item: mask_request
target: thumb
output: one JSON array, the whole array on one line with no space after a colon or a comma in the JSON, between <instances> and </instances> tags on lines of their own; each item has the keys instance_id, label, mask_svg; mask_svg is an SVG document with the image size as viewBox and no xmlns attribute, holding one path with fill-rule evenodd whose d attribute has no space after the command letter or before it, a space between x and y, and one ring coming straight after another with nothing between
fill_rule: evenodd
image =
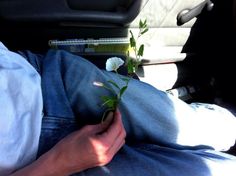
<instances>
[{"instance_id":1,"label":"thumb","mask_svg":"<svg viewBox=\"0 0 236 176\"><path fill-rule=\"evenodd\" d=\"M109 111L105 119L106 120L102 122L102 125L106 128L108 128L111 123L112 123L114 115L114 112L113 111Z\"/></svg>"},{"instance_id":2,"label":"thumb","mask_svg":"<svg viewBox=\"0 0 236 176\"><path fill-rule=\"evenodd\" d=\"M114 113L115 112L109 111L104 121L100 123L97 127L98 127L97 130L98 133L101 133L107 130L112 122L113 121Z\"/></svg>"}]
</instances>

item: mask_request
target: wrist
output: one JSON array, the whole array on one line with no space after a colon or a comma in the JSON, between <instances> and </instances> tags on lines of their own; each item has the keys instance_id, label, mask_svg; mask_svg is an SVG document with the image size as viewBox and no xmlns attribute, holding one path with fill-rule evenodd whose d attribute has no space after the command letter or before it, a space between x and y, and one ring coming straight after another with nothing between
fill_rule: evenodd
<instances>
[{"instance_id":1,"label":"wrist","mask_svg":"<svg viewBox=\"0 0 236 176\"><path fill-rule=\"evenodd\" d=\"M60 166L56 160L56 158L54 154L50 152L48 152L43 155L31 164L17 171L10 175L11 176L23 176L21 175L28 176L65 176L69 175L63 167L60 167Z\"/></svg>"},{"instance_id":2,"label":"wrist","mask_svg":"<svg viewBox=\"0 0 236 176\"><path fill-rule=\"evenodd\" d=\"M67 176L69 175L69 172L66 171L65 167L61 166L57 160L57 159L56 155L50 152L47 152L39 158L34 162L26 167L22 169L11 175L12 176L23 176L21 175L28 176Z\"/></svg>"},{"instance_id":3,"label":"wrist","mask_svg":"<svg viewBox=\"0 0 236 176\"><path fill-rule=\"evenodd\" d=\"M39 172L41 172L41 174L37 173L35 173L35 176L66 176L70 174L72 174L71 173L65 165L61 164L61 162L59 158L57 157L56 153L49 151L40 157L37 161L39 169Z\"/></svg>"},{"instance_id":4,"label":"wrist","mask_svg":"<svg viewBox=\"0 0 236 176\"><path fill-rule=\"evenodd\" d=\"M82 164L76 163L76 165L73 165L73 162L68 162L68 158L67 160L65 156L63 156L63 152L59 152L58 150L53 150L53 149L42 155L38 160L38 161L40 164L40 170L44 170L42 174L40 175L36 175L36 174L33 176L66 176L83 171L84 170L88 168Z\"/></svg>"}]
</instances>

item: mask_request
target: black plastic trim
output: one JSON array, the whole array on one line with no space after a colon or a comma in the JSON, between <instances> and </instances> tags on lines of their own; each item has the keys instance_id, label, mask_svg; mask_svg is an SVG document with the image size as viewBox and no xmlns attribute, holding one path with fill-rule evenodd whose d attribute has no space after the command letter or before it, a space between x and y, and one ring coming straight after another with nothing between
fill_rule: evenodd
<instances>
[{"instance_id":1,"label":"black plastic trim","mask_svg":"<svg viewBox=\"0 0 236 176\"><path fill-rule=\"evenodd\" d=\"M49 0L51 1L45 0L0 0L0 20L8 21L27 22L34 22L38 21L43 22L91 22L104 23L122 25L126 25L132 22L136 17L139 13L141 5L142 0L135 0L125 9L121 11L117 10L113 11L109 11L93 10L79 10L71 9L68 5L67 0Z\"/></svg>"}]
</instances>

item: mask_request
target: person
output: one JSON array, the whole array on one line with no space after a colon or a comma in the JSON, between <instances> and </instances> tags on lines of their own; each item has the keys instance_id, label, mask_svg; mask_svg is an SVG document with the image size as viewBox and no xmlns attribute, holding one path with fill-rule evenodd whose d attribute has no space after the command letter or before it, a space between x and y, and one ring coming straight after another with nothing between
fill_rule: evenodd
<instances>
[{"instance_id":1,"label":"person","mask_svg":"<svg viewBox=\"0 0 236 176\"><path fill-rule=\"evenodd\" d=\"M18 168L23 167L25 163L28 163L34 161L37 153L40 135L41 126L37 125L42 123L42 115L41 115L43 103L42 98L40 75L36 71L28 62L16 53L10 52L0 41L0 108L0 176L5 175L4 176Z\"/></svg>"},{"instance_id":2,"label":"person","mask_svg":"<svg viewBox=\"0 0 236 176\"><path fill-rule=\"evenodd\" d=\"M236 172L236 157L224 152L234 145L236 134L236 117L226 109L213 104L194 103L188 104L139 80L131 79L127 89L122 98L119 108L114 112L109 114L104 123L100 121L104 110L101 106L100 95L110 95L109 91L93 86L94 81L104 82L111 79L119 84L123 84L116 74L99 69L94 65L81 57L62 50L55 50L51 49L44 55L40 55L27 51L22 51L16 56L28 61L40 75L43 101L43 116L41 124L37 122L33 124L41 127L41 131L36 161L28 161L7 174L14 176L41 175L45 176L50 175L89 175L108 175L121 176L125 175L146 176L160 175L169 176L176 175L187 176L191 175L198 176L233 176ZM10 169L0 162L0 171ZM6 55L10 55L10 51L5 50ZM30 130L23 133L31 134ZM28 154L26 148L24 155ZM29 138L28 142L35 139ZM8 147L8 151L13 149ZM2 156L4 152L0 150Z\"/></svg>"}]
</instances>

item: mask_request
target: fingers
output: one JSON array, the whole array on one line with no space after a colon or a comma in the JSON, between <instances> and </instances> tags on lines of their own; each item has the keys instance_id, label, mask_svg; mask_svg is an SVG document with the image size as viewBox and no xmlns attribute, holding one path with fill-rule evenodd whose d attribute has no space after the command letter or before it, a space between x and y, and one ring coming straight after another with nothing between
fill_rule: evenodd
<instances>
[{"instance_id":1,"label":"fingers","mask_svg":"<svg viewBox=\"0 0 236 176\"><path fill-rule=\"evenodd\" d=\"M103 165L105 164L103 163L109 163L117 152L120 150L125 143L126 132L123 126L123 124L121 118L121 113L120 115L119 111L116 111L114 115L114 118L112 123L107 130L98 136L97 138L101 145L100 146L103 152L103 154L100 161L101 161L100 164Z\"/></svg>"},{"instance_id":2,"label":"fingers","mask_svg":"<svg viewBox=\"0 0 236 176\"><path fill-rule=\"evenodd\" d=\"M99 141L100 140L107 146L109 146L107 153L111 158L116 154L125 143L126 132L123 125L120 112L117 110L114 114L114 118L112 123L111 124L107 129L106 131L102 133L99 137Z\"/></svg>"},{"instance_id":3,"label":"fingers","mask_svg":"<svg viewBox=\"0 0 236 176\"><path fill-rule=\"evenodd\" d=\"M112 111L110 111L107 116L105 120L106 121L104 121L101 123L94 125L88 125L83 128L83 129L87 134L87 132L92 134L97 135L101 134L106 131L108 127L109 127L113 120L114 114Z\"/></svg>"},{"instance_id":4,"label":"fingers","mask_svg":"<svg viewBox=\"0 0 236 176\"><path fill-rule=\"evenodd\" d=\"M88 125L84 127L80 130L72 134L67 139L63 139L66 144L65 146L71 145L70 149L70 153L66 152L67 158L73 159L77 165L83 165L83 169L97 166L101 166L105 165L111 161L114 156L120 149L125 143L126 133L122 121L120 112L118 110L113 113L109 113L106 119L103 123L96 125ZM81 158L84 158L87 162L86 166L84 166L84 162L80 163ZM80 158L77 162L77 155L73 155L78 150ZM64 150L59 151L65 151Z\"/></svg>"},{"instance_id":5,"label":"fingers","mask_svg":"<svg viewBox=\"0 0 236 176\"><path fill-rule=\"evenodd\" d=\"M114 142L113 144L108 151L108 155L112 156L113 157L122 147L125 143L125 135L126 137L125 131L121 131L121 132Z\"/></svg>"},{"instance_id":6,"label":"fingers","mask_svg":"<svg viewBox=\"0 0 236 176\"><path fill-rule=\"evenodd\" d=\"M103 123L96 125L90 125L85 127L85 132L88 136L89 135L93 136L94 140L96 140L102 143L109 148L113 146L114 144L114 149L119 143L123 143L121 141L125 139L126 135L126 132L122 122L121 115L119 111L117 109L114 113L112 112L109 113L106 119Z\"/></svg>"},{"instance_id":7,"label":"fingers","mask_svg":"<svg viewBox=\"0 0 236 176\"><path fill-rule=\"evenodd\" d=\"M114 140L116 141L108 148L107 149L102 156L101 158L100 156L100 166L102 166L110 162L117 152L122 148L125 143L125 140L122 134L121 136L116 139L118 140Z\"/></svg>"},{"instance_id":8,"label":"fingers","mask_svg":"<svg viewBox=\"0 0 236 176\"><path fill-rule=\"evenodd\" d=\"M102 139L103 137L106 141L107 140L111 143L113 143L121 132L121 131L125 131L122 121L120 112L118 111L119 110L115 111L112 123L110 125L104 132L100 134L100 138Z\"/></svg>"}]
</instances>

